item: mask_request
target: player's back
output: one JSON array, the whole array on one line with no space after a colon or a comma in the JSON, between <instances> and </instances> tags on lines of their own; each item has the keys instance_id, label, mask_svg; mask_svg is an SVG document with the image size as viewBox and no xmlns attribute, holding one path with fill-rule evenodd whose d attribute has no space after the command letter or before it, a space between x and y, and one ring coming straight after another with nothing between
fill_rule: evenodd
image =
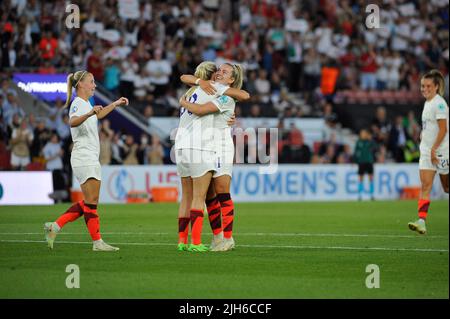
<instances>
[{"instance_id":1,"label":"player's back","mask_svg":"<svg viewBox=\"0 0 450 319\"><path fill-rule=\"evenodd\" d=\"M181 107L180 114L180 121L175 141L175 149L196 149L214 151L214 136L213 132L214 128L214 114L209 114L202 116L198 116ZM186 94L187 98L190 103L201 104L205 104L214 100L218 95L209 95L199 87L193 87ZM222 94L227 87L218 83L214 83L213 86L217 89L218 94Z\"/></svg>"}]
</instances>

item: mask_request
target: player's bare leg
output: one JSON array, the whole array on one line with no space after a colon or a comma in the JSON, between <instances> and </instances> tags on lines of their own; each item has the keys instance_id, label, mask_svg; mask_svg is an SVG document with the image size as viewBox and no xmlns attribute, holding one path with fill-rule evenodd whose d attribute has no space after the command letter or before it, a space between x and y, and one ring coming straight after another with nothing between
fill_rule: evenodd
<instances>
[{"instance_id":1,"label":"player's bare leg","mask_svg":"<svg viewBox=\"0 0 450 319\"><path fill-rule=\"evenodd\" d=\"M421 190L421 194L418 203L418 213L419 219L414 222L408 223L408 226L411 230L416 231L420 234L426 234L426 220L428 211L430 204L430 194L432 187L433 181L437 171L431 170L420 170Z\"/></svg>"}]
</instances>

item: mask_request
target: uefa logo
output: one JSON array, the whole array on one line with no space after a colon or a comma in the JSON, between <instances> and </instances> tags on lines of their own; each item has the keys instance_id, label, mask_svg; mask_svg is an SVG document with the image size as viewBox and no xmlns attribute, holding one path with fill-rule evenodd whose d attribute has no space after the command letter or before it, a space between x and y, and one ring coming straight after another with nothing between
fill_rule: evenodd
<instances>
[{"instance_id":1,"label":"uefa logo","mask_svg":"<svg viewBox=\"0 0 450 319\"><path fill-rule=\"evenodd\" d=\"M123 201L121 200L126 200L128 192L134 189L135 182L132 175L128 171L124 169L120 169L112 173L108 181L108 186L107 188L110 196L116 200Z\"/></svg>"}]
</instances>

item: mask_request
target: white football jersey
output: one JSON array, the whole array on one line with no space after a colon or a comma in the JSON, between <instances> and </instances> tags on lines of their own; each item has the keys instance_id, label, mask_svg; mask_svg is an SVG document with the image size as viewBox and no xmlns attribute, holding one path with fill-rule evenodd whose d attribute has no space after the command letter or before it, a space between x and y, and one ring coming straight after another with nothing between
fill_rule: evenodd
<instances>
[{"instance_id":1,"label":"white football jersey","mask_svg":"<svg viewBox=\"0 0 450 319\"><path fill-rule=\"evenodd\" d=\"M71 161L72 167L81 167L99 164L100 147L98 129L98 120L96 115L92 115L80 125L76 127L71 127L70 129L73 142L73 147L71 155ZM93 107L90 102L84 100L79 97L76 97L71 104L69 112L69 117L80 116L90 112Z\"/></svg>"},{"instance_id":2,"label":"white football jersey","mask_svg":"<svg viewBox=\"0 0 450 319\"><path fill-rule=\"evenodd\" d=\"M215 137L216 152L219 154L223 154L223 152L234 152L234 146L231 131L231 127L226 123L230 119L234 112L236 103L235 103L234 99L225 95L223 95L211 101L218 107L219 111L220 112L214 113L214 117Z\"/></svg>"},{"instance_id":3,"label":"white football jersey","mask_svg":"<svg viewBox=\"0 0 450 319\"><path fill-rule=\"evenodd\" d=\"M175 140L175 149L193 149L211 151L215 151L214 146L214 136L213 132L214 126L214 114L205 115L200 117L188 111L187 109L181 108L180 111L180 120ZM199 87L195 88L189 96L189 102L197 104L204 104L212 101L225 92L230 87L217 83L212 84L216 89L217 93L214 95L209 95Z\"/></svg>"},{"instance_id":4,"label":"white football jersey","mask_svg":"<svg viewBox=\"0 0 450 319\"><path fill-rule=\"evenodd\" d=\"M437 120L441 119L445 119L447 123L447 132L437 151L438 154L448 154L449 146L449 134L448 130L449 126L449 112L447 104L444 98L437 94L431 101L426 101L424 107L422 114L422 127L420 149L421 154L429 154L439 132L439 128Z\"/></svg>"}]
</instances>

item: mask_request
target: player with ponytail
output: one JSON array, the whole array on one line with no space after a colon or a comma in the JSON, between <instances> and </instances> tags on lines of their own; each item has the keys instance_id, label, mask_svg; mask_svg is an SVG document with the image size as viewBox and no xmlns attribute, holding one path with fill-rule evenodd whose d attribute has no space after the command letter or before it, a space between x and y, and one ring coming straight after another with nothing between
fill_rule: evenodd
<instances>
[{"instance_id":1,"label":"player with ponytail","mask_svg":"<svg viewBox=\"0 0 450 319\"><path fill-rule=\"evenodd\" d=\"M84 215L85 222L93 242L93 251L116 251L120 249L109 245L102 240L100 232L99 219L97 212L97 208L101 183L101 169L99 161L100 145L98 131L98 119L102 119L119 106L128 105L128 99L123 97L105 107L98 105L92 106L89 100L94 94L96 86L93 75L87 71L79 71L74 73L69 74L67 78L67 96L65 107L70 105L69 112L69 121L71 134L73 142L73 147L71 155L71 164L74 176L80 184L84 199L74 204L54 222L48 222L44 224L45 237L49 247L53 249L54 240L66 223L74 221ZM72 94L74 88L78 96L72 100Z\"/></svg>"},{"instance_id":2,"label":"player with ponytail","mask_svg":"<svg viewBox=\"0 0 450 319\"><path fill-rule=\"evenodd\" d=\"M436 173L438 173L444 192L449 193L449 122L449 113L448 106L444 98L445 86L444 76L437 70L431 70L422 77L421 82L421 90L422 94L426 100L422 114L422 125L419 167L421 186L421 192L418 203L418 220L414 222L410 222L408 225L411 230L416 231L420 234L426 234L426 220L430 204L430 194Z\"/></svg>"}]
</instances>

